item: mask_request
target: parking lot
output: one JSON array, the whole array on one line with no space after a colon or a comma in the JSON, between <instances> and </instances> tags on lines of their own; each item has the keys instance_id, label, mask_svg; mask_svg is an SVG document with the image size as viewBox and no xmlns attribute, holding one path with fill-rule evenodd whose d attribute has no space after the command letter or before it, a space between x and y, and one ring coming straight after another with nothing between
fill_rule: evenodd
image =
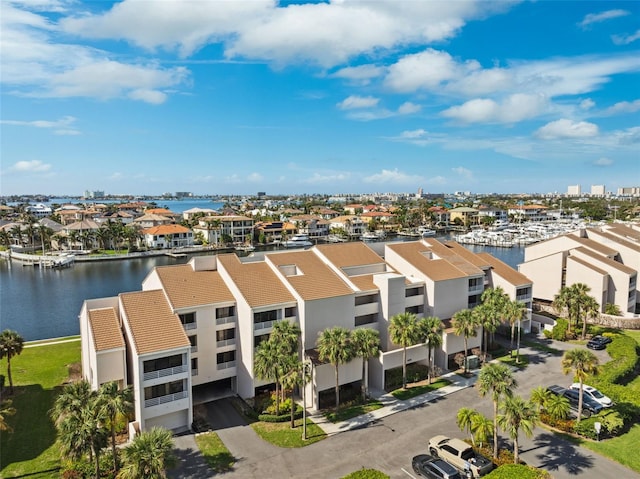
<instances>
[{"instance_id":1,"label":"parking lot","mask_svg":"<svg viewBox=\"0 0 640 479\"><path fill-rule=\"evenodd\" d=\"M250 427L232 420L228 422L229 426L216 430L237 460L233 470L221 476L231 478L339 478L362 467L378 469L395 478L413 477L410 460L415 455L427 452L428 439L437 434L465 438L464 434L457 428L455 418L458 410L463 407L471 407L492 418L492 405L490 399L480 397L474 388L467 388L437 399L432 402L379 419L358 429L336 434L307 447L296 449L281 449L267 444L255 435ZM616 479L640 477L632 471L586 449L577 447L542 428L537 427L533 438L520 437L520 458L532 466L546 469L557 479L567 479L579 476L589 478ZM560 384L567 386L572 382L570 377L563 374L561 368L561 356L535 350L529 350L529 367L515 373L519 386L516 393L528 398L530 390L540 385ZM608 359L606 351L595 351L602 362ZM171 477L196 477L175 470ZM553 343L556 348L568 349L575 346ZM224 414L234 414L231 409Z\"/></svg>"}]
</instances>

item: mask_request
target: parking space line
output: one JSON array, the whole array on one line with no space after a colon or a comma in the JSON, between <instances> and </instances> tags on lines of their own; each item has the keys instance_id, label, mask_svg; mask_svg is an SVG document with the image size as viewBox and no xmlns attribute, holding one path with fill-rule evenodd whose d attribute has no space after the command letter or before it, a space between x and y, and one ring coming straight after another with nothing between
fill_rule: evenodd
<instances>
[{"instance_id":1,"label":"parking space line","mask_svg":"<svg viewBox=\"0 0 640 479\"><path fill-rule=\"evenodd\" d=\"M414 476L409 472L403 468L400 469L411 478L414 479L416 479L415 476Z\"/></svg>"}]
</instances>

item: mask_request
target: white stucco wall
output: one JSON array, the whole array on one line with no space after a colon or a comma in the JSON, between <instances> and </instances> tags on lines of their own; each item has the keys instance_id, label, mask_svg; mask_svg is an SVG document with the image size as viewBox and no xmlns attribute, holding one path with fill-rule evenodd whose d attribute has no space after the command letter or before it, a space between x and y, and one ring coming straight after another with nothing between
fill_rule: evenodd
<instances>
[{"instance_id":1,"label":"white stucco wall","mask_svg":"<svg viewBox=\"0 0 640 479\"><path fill-rule=\"evenodd\" d=\"M533 282L533 297L549 301L553 301L554 297L560 290L562 286L562 274L565 252L558 252L556 253L523 263L519 265L519 272L528 277Z\"/></svg>"}]
</instances>

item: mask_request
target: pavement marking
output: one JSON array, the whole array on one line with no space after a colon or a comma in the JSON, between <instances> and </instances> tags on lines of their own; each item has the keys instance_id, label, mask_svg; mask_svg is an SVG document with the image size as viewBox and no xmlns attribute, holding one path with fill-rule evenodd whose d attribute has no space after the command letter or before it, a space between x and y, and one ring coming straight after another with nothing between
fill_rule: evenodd
<instances>
[{"instance_id":1,"label":"pavement marking","mask_svg":"<svg viewBox=\"0 0 640 479\"><path fill-rule=\"evenodd\" d=\"M409 472L403 468L400 469L406 474L413 479L416 479L416 477L414 476Z\"/></svg>"}]
</instances>

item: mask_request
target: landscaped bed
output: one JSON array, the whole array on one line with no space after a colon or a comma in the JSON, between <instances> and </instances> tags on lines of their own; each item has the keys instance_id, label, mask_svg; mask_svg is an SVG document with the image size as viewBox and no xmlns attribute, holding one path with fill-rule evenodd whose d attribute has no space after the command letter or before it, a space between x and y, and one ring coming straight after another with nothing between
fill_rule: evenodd
<instances>
[{"instance_id":1,"label":"landscaped bed","mask_svg":"<svg viewBox=\"0 0 640 479\"><path fill-rule=\"evenodd\" d=\"M405 400L433 391L451 384L449 380L442 378L438 378L430 384L425 381L408 385L407 389L397 389L391 393L394 397L400 400Z\"/></svg>"}]
</instances>

